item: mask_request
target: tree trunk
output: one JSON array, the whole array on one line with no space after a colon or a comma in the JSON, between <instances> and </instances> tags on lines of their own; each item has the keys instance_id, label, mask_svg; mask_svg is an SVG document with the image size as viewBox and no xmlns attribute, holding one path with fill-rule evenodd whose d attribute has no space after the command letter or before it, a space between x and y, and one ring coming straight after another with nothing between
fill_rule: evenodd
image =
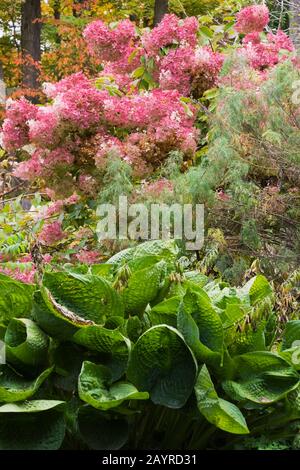
<instances>
[{"instance_id":1,"label":"tree trunk","mask_svg":"<svg viewBox=\"0 0 300 470\"><path fill-rule=\"evenodd\" d=\"M54 0L53 4L53 8L54 18L56 20L60 20L60 0Z\"/></svg>"},{"instance_id":2,"label":"tree trunk","mask_svg":"<svg viewBox=\"0 0 300 470\"><path fill-rule=\"evenodd\" d=\"M154 26L158 25L161 21L164 16L164 15L168 13L168 5L169 1L167 0L155 0L154 15Z\"/></svg>"},{"instance_id":3,"label":"tree trunk","mask_svg":"<svg viewBox=\"0 0 300 470\"><path fill-rule=\"evenodd\" d=\"M40 61L41 55L41 21L35 21L41 19L41 0L25 0L22 6L21 27L21 44L23 64L22 69L22 83L24 87L36 89L38 86L38 70L31 61Z\"/></svg>"},{"instance_id":4,"label":"tree trunk","mask_svg":"<svg viewBox=\"0 0 300 470\"><path fill-rule=\"evenodd\" d=\"M290 4L290 36L295 46L299 51L300 47L300 0L292 0Z\"/></svg>"}]
</instances>

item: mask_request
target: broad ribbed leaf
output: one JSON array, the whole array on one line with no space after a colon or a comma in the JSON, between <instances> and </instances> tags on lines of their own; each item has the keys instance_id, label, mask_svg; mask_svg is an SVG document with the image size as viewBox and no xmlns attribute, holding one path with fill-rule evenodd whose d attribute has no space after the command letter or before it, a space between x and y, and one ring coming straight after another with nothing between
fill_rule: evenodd
<instances>
[{"instance_id":1,"label":"broad ribbed leaf","mask_svg":"<svg viewBox=\"0 0 300 470\"><path fill-rule=\"evenodd\" d=\"M164 325L159 325L151 328L144 333L139 339L133 348L131 355L127 373L128 380L134 384L140 390L150 392L150 397L153 402L171 408L180 408L186 403L192 391L195 381L197 369L197 365L194 357L191 351L178 331L170 326Z\"/></svg>"},{"instance_id":2,"label":"broad ribbed leaf","mask_svg":"<svg viewBox=\"0 0 300 470\"><path fill-rule=\"evenodd\" d=\"M286 323L282 341L282 347L281 345L282 350L288 349L292 347L294 342L297 341L299 342L298 347L300 344L300 320L294 320Z\"/></svg>"},{"instance_id":3,"label":"broad ribbed leaf","mask_svg":"<svg viewBox=\"0 0 300 470\"><path fill-rule=\"evenodd\" d=\"M6 276L2 275L0 279L0 323L5 324L12 318L23 317L28 317L31 311L33 298L33 294L35 287L31 285L16 281Z\"/></svg>"},{"instance_id":4,"label":"broad ribbed leaf","mask_svg":"<svg viewBox=\"0 0 300 470\"><path fill-rule=\"evenodd\" d=\"M49 292L44 287L40 291L36 291L34 295L33 314L33 318L42 329L51 336L52 336L60 340L65 340L70 339L77 330L79 328L84 324L93 322L83 320L67 310L54 301Z\"/></svg>"},{"instance_id":5,"label":"broad ribbed leaf","mask_svg":"<svg viewBox=\"0 0 300 470\"><path fill-rule=\"evenodd\" d=\"M94 275L99 276L106 279L111 280L113 277L113 271L114 267L112 264L104 263L102 264L95 264L90 266L89 269L90 273Z\"/></svg>"},{"instance_id":6,"label":"broad ribbed leaf","mask_svg":"<svg viewBox=\"0 0 300 470\"><path fill-rule=\"evenodd\" d=\"M166 324L172 326L176 328L177 326L177 315L181 299L180 297L172 297L161 302L153 307L152 308L150 314L150 320L153 325Z\"/></svg>"},{"instance_id":7,"label":"broad ribbed leaf","mask_svg":"<svg viewBox=\"0 0 300 470\"><path fill-rule=\"evenodd\" d=\"M149 397L148 393L140 392L129 382L122 382L112 383L112 376L110 370L102 365L97 365L87 361L83 363L81 372L79 376L78 387L79 395L81 399L95 408L102 410L107 410L118 406L126 400L147 400Z\"/></svg>"},{"instance_id":8,"label":"broad ribbed leaf","mask_svg":"<svg viewBox=\"0 0 300 470\"><path fill-rule=\"evenodd\" d=\"M262 275L258 275L253 278L248 281L248 282L241 290L244 294L249 293L251 305L253 305L269 296L273 293L272 287L266 278Z\"/></svg>"},{"instance_id":9,"label":"broad ribbed leaf","mask_svg":"<svg viewBox=\"0 0 300 470\"><path fill-rule=\"evenodd\" d=\"M148 268L161 261L160 256L148 255L147 256L143 256L135 258L134 258L126 263L126 265L130 270L131 272L138 271L142 269Z\"/></svg>"},{"instance_id":10,"label":"broad ribbed leaf","mask_svg":"<svg viewBox=\"0 0 300 470\"><path fill-rule=\"evenodd\" d=\"M18 413L13 412L2 415L0 423L0 450L58 450L61 446L65 433L65 426L63 414L55 410L49 410L49 411L33 413L26 413L22 412Z\"/></svg>"},{"instance_id":11,"label":"broad ribbed leaf","mask_svg":"<svg viewBox=\"0 0 300 470\"><path fill-rule=\"evenodd\" d=\"M91 449L98 450L117 450L123 447L127 441L129 432L128 422L122 418L113 418L108 413L102 412L91 407L83 406L85 407L80 408L78 415L78 425L80 434L83 440Z\"/></svg>"},{"instance_id":12,"label":"broad ribbed leaf","mask_svg":"<svg viewBox=\"0 0 300 470\"><path fill-rule=\"evenodd\" d=\"M114 265L120 265L126 262L131 259L135 248L127 248L117 253L110 258L109 259L107 262L107 264Z\"/></svg>"},{"instance_id":13,"label":"broad ribbed leaf","mask_svg":"<svg viewBox=\"0 0 300 470\"><path fill-rule=\"evenodd\" d=\"M133 272L128 281L127 286L122 292L122 300L123 298L126 313L136 314L141 312L146 308L147 304L154 300L157 295L163 278L166 272L166 262L161 261L150 267Z\"/></svg>"},{"instance_id":14,"label":"broad ribbed leaf","mask_svg":"<svg viewBox=\"0 0 300 470\"><path fill-rule=\"evenodd\" d=\"M64 404L64 401L52 400L32 400L28 401L13 403L8 403L4 405L0 406L0 413L34 413L46 411L55 408Z\"/></svg>"},{"instance_id":15,"label":"broad ribbed leaf","mask_svg":"<svg viewBox=\"0 0 300 470\"><path fill-rule=\"evenodd\" d=\"M16 364L23 364L34 367L46 363L49 344L49 338L32 320L19 318L11 320L6 331L4 340L6 345L6 356L9 363Z\"/></svg>"},{"instance_id":16,"label":"broad ribbed leaf","mask_svg":"<svg viewBox=\"0 0 300 470\"><path fill-rule=\"evenodd\" d=\"M179 248L174 240L165 240L167 241L159 240L151 240L138 245L135 249L133 254L133 258L136 258L148 255L154 256L158 256L166 260L173 260L177 258L179 252Z\"/></svg>"},{"instance_id":17,"label":"broad ribbed leaf","mask_svg":"<svg viewBox=\"0 0 300 470\"><path fill-rule=\"evenodd\" d=\"M206 346L200 341L200 336L199 329L195 321L192 316L185 307L184 299L179 307L177 318L177 327L180 332L183 336L186 342L193 352L198 362L206 362L210 364L218 366L221 362L222 357L219 352L215 352L210 349ZM185 295L185 299L187 298Z\"/></svg>"},{"instance_id":18,"label":"broad ribbed leaf","mask_svg":"<svg viewBox=\"0 0 300 470\"><path fill-rule=\"evenodd\" d=\"M214 309L208 296L201 288L196 291L189 289L183 299L183 311L191 315L197 326L199 331L199 339L202 344L203 345L210 350L222 354L223 352L223 347L224 335L222 322L220 317Z\"/></svg>"},{"instance_id":19,"label":"broad ribbed leaf","mask_svg":"<svg viewBox=\"0 0 300 470\"><path fill-rule=\"evenodd\" d=\"M108 281L98 276L90 275L81 275L73 273L65 273L60 272L56 273L45 273L43 280L43 284L50 292L55 300L61 305L65 307L76 315L86 320L90 320L96 324L103 325L109 316L124 316L124 309L118 294L112 287Z\"/></svg>"},{"instance_id":20,"label":"broad ribbed leaf","mask_svg":"<svg viewBox=\"0 0 300 470\"><path fill-rule=\"evenodd\" d=\"M209 278L205 275L201 273L198 271L187 271L184 273L184 277L189 281L192 282L198 286L202 288L208 282Z\"/></svg>"},{"instance_id":21,"label":"broad ribbed leaf","mask_svg":"<svg viewBox=\"0 0 300 470\"><path fill-rule=\"evenodd\" d=\"M127 367L130 349L130 341L117 330L110 330L97 326L88 326L80 329L73 337L73 341L80 345L84 346L90 350L102 353L103 357L102 364L110 368L112 372L115 381L123 375Z\"/></svg>"},{"instance_id":22,"label":"broad ribbed leaf","mask_svg":"<svg viewBox=\"0 0 300 470\"><path fill-rule=\"evenodd\" d=\"M54 368L47 369L40 374L36 379L32 380L27 379L20 375L15 372L12 368L7 365L0 365L0 402L13 402L22 401L27 399L33 395L39 388L44 381L50 374Z\"/></svg>"},{"instance_id":23,"label":"broad ribbed leaf","mask_svg":"<svg viewBox=\"0 0 300 470\"><path fill-rule=\"evenodd\" d=\"M271 403L279 400L299 385L299 375L293 367L281 357L270 352L253 352L234 357L235 373L233 379L223 382L223 387L227 394L233 399L238 401L243 400L248 400L256 403L265 404Z\"/></svg>"},{"instance_id":24,"label":"broad ribbed leaf","mask_svg":"<svg viewBox=\"0 0 300 470\"><path fill-rule=\"evenodd\" d=\"M195 388L195 393L196 395L198 408L201 414L211 423L224 431L235 434L248 434L249 432L245 419L240 410L233 404L218 397L209 373L207 366L203 365L198 376Z\"/></svg>"}]
</instances>

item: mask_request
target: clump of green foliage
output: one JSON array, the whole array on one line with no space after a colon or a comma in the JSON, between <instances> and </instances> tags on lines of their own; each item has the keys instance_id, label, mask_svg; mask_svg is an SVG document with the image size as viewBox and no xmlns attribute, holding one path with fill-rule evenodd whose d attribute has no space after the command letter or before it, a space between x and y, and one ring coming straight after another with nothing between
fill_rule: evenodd
<instances>
[{"instance_id":1,"label":"clump of green foliage","mask_svg":"<svg viewBox=\"0 0 300 470\"><path fill-rule=\"evenodd\" d=\"M278 322L274 312L274 291L263 275L255 276L241 288L234 288L226 283L210 279L199 271L186 269L178 247L174 241L150 241L117 253L107 263L91 266L67 265L58 271L49 269L38 273L37 285L23 284L4 275L0 276L0 336L6 347L6 364L0 365L0 449L118 449L122 448L181 449L231 448L246 447L267 435L268 439L286 438L287 428L296 435L300 416L299 393L299 359L300 321L288 321L279 339L277 333Z\"/></svg>"}]
</instances>

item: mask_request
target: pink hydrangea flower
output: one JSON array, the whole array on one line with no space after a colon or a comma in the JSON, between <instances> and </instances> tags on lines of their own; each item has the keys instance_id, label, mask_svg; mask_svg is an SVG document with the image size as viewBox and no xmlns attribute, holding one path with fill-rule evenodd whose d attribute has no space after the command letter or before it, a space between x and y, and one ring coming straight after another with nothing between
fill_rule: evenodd
<instances>
[{"instance_id":1,"label":"pink hydrangea flower","mask_svg":"<svg viewBox=\"0 0 300 470\"><path fill-rule=\"evenodd\" d=\"M235 26L236 30L241 33L246 34L254 32L261 32L266 27L269 22L269 9L264 5L254 5L247 7L243 8L237 15L237 22Z\"/></svg>"},{"instance_id":2,"label":"pink hydrangea flower","mask_svg":"<svg viewBox=\"0 0 300 470\"><path fill-rule=\"evenodd\" d=\"M43 107L38 107L36 115L34 119L29 120L28 124L29 126L29 136L31 141L42 146L46 147L54 144L55 136L55 132L59 124L59 117L54 107L52 106L47 106Z\"/></svg>"},{"instance_id":3,"label":"pink hydrangea flower","mask_svg":"<svg viewBox=\"0 0 300 470\"><path fill-rule=\"evenodd\" d=\"M19 163L16 168L13 172L13 175L23 180L27 181L31 181L40 176L41 176L43 169L42 160L42 156L43 152L40 150L36 150L31 157L31 158L26 161Z\"/></svg>"},{"instance_id":4,"label":"pink hydrangea flower","mask_svg":"<svg viewBox=\"0 0 300 470\"><path fill-rule=\"evenodd\" d=\"M70 88L74 88L78 89L83 88L90 88L90 82L88 78L82 72L78 72L70 75L56 83L43 83L43 90L47 97L52 99L56 98L59 94L67 92Z\"/></svg>"},{"instance_id":5,"label":"pink hydrangea flower","mask_svg":"<svg viewBox=\"0 0 300 470\"><path fill-rule=\"evenodd\" d=\"M82 249L76 256L77 260L81 263L86 264L94 264L99 263L100 259L100 253L96 251L91 251Z\"/></svg>"},{"instance_id":6,"label":"pink hydrangea flower","mask_svg":"<svg viewBox=\"0 0 300 470\"><path fill-rule=\"evenodd\" d=\"M160 52L161 48L176 44L179 45L188 45L195 47L197 40L197 33L199 26L198 20L194 17L190 17L183 20L172 14L167 14L162 20L150 33L144 35L142 41L144 47L147 53L155 57Z\"/></svg>"},{"instance_id":7,"label":"pink hydrangea flower","mask_svg":"<svg viewBox=\"0 0 300 470\"><path fill-rule=\"evenodd\" d=\"M275 34L269 33L264 41L262 39L258 34L253 33L246 35L243 41L244 47L240 50L240 54L245 56L255 70L256 69L262 70L266 68L272 67L281 61L286 59L285 55L280 56L280 52L283 51L294 52L294 47L292 41L284 32L279 30Z\"/></svg>"},{"instance_id":8,"label":"pink hydrangea flower","mask_svg":"<svg viewBox=\"0 0 300 470\"><path fill-rule=\"evenodd\" d=\"M100 60L107 61L113 61L120 60L129 44L136 36L136 33L134 25L131 21L127 20L120 21L115 28L111 29L104 23L100 20L97 20L90 23L85 29L83 34L88 46L90 53L97 56Z\"/></svg>"},{"instance_id":9,"label":"pink hydrangea flower","mask_svg":"<svg viewBox=\"0 0 300 470\"><path fill-rule=\"evenodd\" d=\"M143 193L145 193L149 196L155 197L157 196L161 196L163 193L168 192L172 193L174 190L174 186L172 182L168 180L163 178L153 182L146 182L142 185L142 189Z\"/></svg>"},{"instance_id":10,"label":"pink hydrangea flower","mask_svg":"<svg viewBox=\"0 0 300 470\"><path fill-rule=\"evenodd\" d=\"M13 150L21 147L29 142L28 129L28 121L36 117L37 111L37 107L24 98L15 101L8 99L6 103L6 116L2 128L2 145L8 150Z\"/></svg>"},{"instance_id":11,"label":"pink hydrangea flower","mask_svg":"<svg viewBox=\"0 0 300 470\"><path fill-rule=\"evenodd\" d=\"M50 223L46 223L43 227L40 233L38 238L41 243L45 245L51 245L63 239L66 235L66 234L62 229L62 225L60 221L55 221Z\"/></svg>"},{"instance_id":12,"label":"pink hydrangea flower","mask_svg":"<svg viewBox=\"0 0 300 470\"><path fill-rule=\"evenodd\" d=\"M82 174L79 176L78 183L79 188L83 193L88 194L94 194L97 189L98 183L97 185L97 181L93 176L86 174Z\"/></svg>"},{"instance_id":13,"label":"pink hydrangea flower","mask_svg":"<svg viewBox=\"0 0 300 470\"><path fill-rule=\"evenodd\" d=\"M95 162L97 167L101 168L105 167L108 158L118 157L119 158L123 158L125 153L123 144L118 138L114 137L107 136L100 145L98 150L95 156Z\"/></svg>"},{"instance_id":14,"label":"pink hydrangea flower","mask_svg":"<svg viewBox=\"0 0 300 470\"><path fill-rule=\"evenodd\" d=\"M48 152L45 152L44 156L43 163L47 168L47 169L51 168L51 169L55 168L59 166L63 166L67 165L68 166L72 165L73 161L74 161L74 157L66 148L62 147L58 147L53 150Z\"/></svg>"},{"instance_id":15,"label":"pink hydrangea flower","mask_svg":"<svg viewBox=\"0 0 300 470\"><path fill-rule=\"evenodd\" d=\"M194 64L195 54L194 48L188 47L181 47L172 50L160 61L159 66L160 73L159 76L159 84L162 89L177 89L181 94L186 96L190 94L191 84L191 75Z\"/></svg>"},{"instance_id":16,"label":"pink hydrangea flower","mask_svg":"<svg viewBox=\"0 0 300 470\"><path fill-rule=\"evenodd\" d=\"M14 279L22 282L28 284L34 284L35 270L34 268L26 270L22 270L19 268L14 268L14 269L6 267L2 267L0 264L0 272Z\"/></svg>"},{"instance_id":17,"label":"pink hydrangea flower","mask_svg":"<svg viewBox=\"0 0 300 470\"><path fill-rule=\"evenodd\" d=\"M86 129L92 126L100 123L104 102L109 96L107 91L103 90L98 90L91 85L89 87L81 88L74 87L65 92L58 95L53 102L53 106L60 119L64 120L64 122L80 127L82 129Z\"/></svg>"}]
</instances>

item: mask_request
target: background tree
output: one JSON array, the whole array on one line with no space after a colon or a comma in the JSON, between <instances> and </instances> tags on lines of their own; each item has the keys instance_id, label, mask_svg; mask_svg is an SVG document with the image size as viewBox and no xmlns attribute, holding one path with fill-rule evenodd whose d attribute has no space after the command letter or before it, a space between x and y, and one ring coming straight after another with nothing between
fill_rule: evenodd
<instances>
[{"instance_id":1,"label":"background tree","mask_svg":"<svg viewBox=\"0 0 300 470\"><path fill-rule=\"evenodd\" d=\"M162 19L164 15L168 13L169 0L155 0L154 15L154 25L157 25Z\"/></svg>"},{"instance_id":2,"label":"background tree","mask_svg":"<svg viewBox=\"0 0 300 470\"><path fill-rule=\"evenodd\" d=\"M35 89L39 87L38 80L38 69L34 62L40 62L41 56L41 0L25 0L21 8L21 46L23 63L22 64L22 83L25 88L31 88Z\"/></svg>"}]
</instances>

